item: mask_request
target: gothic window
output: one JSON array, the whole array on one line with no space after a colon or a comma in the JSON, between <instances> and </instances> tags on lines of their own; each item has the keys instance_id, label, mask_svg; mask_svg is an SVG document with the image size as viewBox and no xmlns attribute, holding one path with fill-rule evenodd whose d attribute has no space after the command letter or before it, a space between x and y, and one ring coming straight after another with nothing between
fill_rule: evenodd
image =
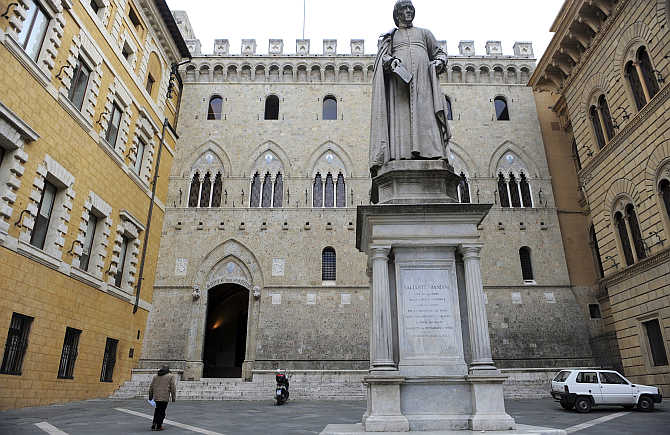
<instances>
[{"instance_id":1,"label":"gothic window","mask_svg":"<svg viewBox=\"0 0 670 435\"><path fill-rule=\"evenodd\" d=\"M627 266L632 265L634 262L633 254L631 248L625 221L622 212L616 212L614 220L615 220L620 241L626 263Z\"/></svg>"},{"instance_id":2,"label":"gothic window","mask_svg":"<svg viewBox=\"0 0 670 435\"><path fill-rule=\"evenodd\" d=\"M31 236L30 244L40 249L43 249L50 223L57 191L56 187L48 181L44 181L44 186L37 214Z\"/></svg>"},{"instance_id":3,"label":"gothic window","mask_svg":"<svg viewBox=\"0 0 670 435\"><path fill-rule=\"evenodd\" d=\"M521 192L522 207L531 208L533 207L532 197L529 184L525 174L521 172L519 183L519 188Z\"/></svg>"},{"instance_id":4,"label":"gothic window","mask_svg":"<svg viewBox=\"0 0 670 435\"><path fill-rule=\"evenodd\" d=\"M89 79L92 70L85 64L81 58L79 58L76 69L75 69L68 94L68 98L77 109L81 110L83 103Z\"/></svg>"},{"instance_id":5,"label":"gothic window","mask_svg":"<svg viewBox=\"0 0 670 435\"><path fill-rule=\"evenodd\" d=\"M328 173L326 177L325 186L324 207L329 208L334 208L334 183L332 174Z\"/></svg>"},{"instance_id":6,"label":"gothic window","mask_svg":"<svg viewBox=\"0 0 670 435\"><path fill-rule=\"evenodd\" d=\"M508 121L510 120L507 101L504 97L495 97L494 101L496 113L496 117L498 121Z\"/></svg>"},{"instance_id":7,"label":"gothic window","mask_svg":"<svg viewBox=\"0 0 670 435\"><path fill-rule=\"evenodd\" d=\"M499 194L501 207L510 207L508 187L507 183L502 173L500 173L498 179L498 192Z\"/></svg>"},{"instance_id":8,"label":"gothic window","mask_svg":"<svg viewBox=\"0 0 670 435\"><path fill-rule=\"evenodd\" d=\"M18 37L19 45L23 48L27 55L35 61L37 61L46 34L49 21L49 17L41 5L34 0L27 0L23 3L27 5L28 10L23 12L25 19Z\"/></svg>"},{"instance_id":9,"label":"gothic window","mask_svg":"<svg viewBox=\"0 0 670 435\"><path fill-rule=\"evenodd\" d=\"M337 203L336 205L338 208L342 207L346 207L346 187L344 177L342 173L339 173L337 179L336 191L337 195Z\"/></svg>"},{"instance_id":10,"label":"gothic window","mask_svg":"<svg viewBox=\"0 0 670 435\"><path fill-rule=\"evenodd\" d=\"M603 130L598 111L595 105L591 106L590 113L590 117L591 121L597 141L598 149L602 149L605 145L605 139Z\"/></svg>"},{"instance_id":11,"label":"gothic window","mask_svg":"<svg viewBox=\"0 0 670 435\"><path fill-rule=\"evenodd\" d=\"M660 192L663 202L667 216L670 218L670 181L665 179L661 181L659 186Z\"/></svg>"},{"instance_id":12,"label":"gothic window","mask_svg":"<svg viewBox=\"0 0 670 435\"><path fill-rule=\"evenodd\" d=\"M596 262L598 272L600 278L604 277L604 271L598 243L594 226L591 224L589 231L590 244L592 249L593 256Z\"/></svg>"},{"instance_id":13,"label":"gothic window","mask_svg":"<svg viewBox=\"0 0 670 435\"><path fill-rule=\"evenodd\" d=\"M647 89L650 100L658 93L659 87L651 61L646 47L640 47L637 53L637 59L640 67L640 71L643 79L643 82Z\"/></svg>"},{"instance_id":14,"label":"gothic window","mask_svg":"<svg viewBox=\"0 0 670 435\"><path fill-rule=\"evenodd\" d=\"M219 120L221 119L223 99L219 96L214 96L210 98L208 111L207 120Z\"/></svg>"},{"instance_id":15,"label":"gothic window","mask_svg":"<svg viewBox=\"0 0 670 435\"><path fill-rule=\"evenodd\" d=\"M193 177L191 183L189 194L189 200L188 207L197 207L198 205L200 189L200 175L196 172Z\"/></svg>"},{"instance_id":16,"label":"gothic window","mask_svg":"<svg viewBox=\"0 0 670 435\"><path fill-rule=\"evenodd\" d=\"M216 208L221 207L221 200L223 187L222 184L222 178L221 173L217 173L214 183L213 187L212 200L211 207Z\"/></svg>"},{"instance_id":17,"label":"gothic window","mask_svg":"<svg viewBox=\"0 0 670 435\"><path fill-rule=\"evenodd\" d=\"M470 190L468 181L466 176L464 172L460 172L460 179L458 189L459 201L462 203L471 203L470 194Z\"/></svg>"},{"instance_id":18,"label":"gothic window","mask_svg":"<svg viewBox=\"0 0 670 435\"><path fill-rule=\"evenodd\" d=\"M211 175L208 171L203 179L202 186L200 196L200 202L199 206L202 208L206 208L210 206L211 183Z\"/></svg>"},{"instance_id":19,"label":"gothic window","mask_svg":"<svg viewBox=\"0 0 670 435\"><path fill-rule=\"evenodd\" d=\"M263 183L262 193L261 208L272 208L272 189L273 187L272 182L272 178L270 173L266 173Z\"/></svg>"},{"instance_id":20,"label":"gothic window","mask_svg":"<svg viewBox=\"0 0 670 435\"><path fill-rule=\"evenodd\" d=\"M321 174L317 173L314 180L313 189L313 207L318 208L323 207L323 183L322 179Z\"/></svg>"},{"instance_id":21,"label":"gothic window","mask_svg":"<svg viewBox=\"0 0 670 435\"><path fill-rule=\"evenodd\" d=\"M83 251L80 257L80 268L83 270L88 270L92 251L93 247L93 243L95 238L96 229L98 222L98 218L94 213L89 213L89 217L83 247Z\"/></svg>"},{"instance_id":22,"label":"gothic window","mask_svg":"<svg viewBox=\"0 0 670 435\"><path fill-rule=\"evenodd\" d=\"M646 258L646 250L644 242L641 233L638 220L636 214L634 206L632 204L628 204L626 208L626 215L630 229L633 242L637 256L638 261Z\"/></svg>"},{"instance_id":23,"label":"gothic window","mask_svg":"<svg viewBox=\"0 0 670 435\"><path fill-rule=\"evenodd\" d=\"M520 248L519 252L522 274L524 281L530 281L534 280L531 259L531 251L529 247L523 246L525 247Z\"/></svg>"},{"instance_id":24,"label":"gothic window","mask_svg":"<svg viewBox=\"0 0 670 435\"><path fill-rule=\"evenodd\" d=\"M283 178L281 173L278 173L275 179L274 187L273 202L273 207L277 208L281 208L283 205Z\"/></svg>"},{"instance_id":25,"label":"gothic window","mask_svg":"<svg viewBox=\"0 0 670 435\"><path fill-rule=\"evenodd\" d=\"M600 113L603 123L605 126L605 130L608 140L611 140L615 134L614 129L614 125L610 110L605 95L601 95L598 101Z\"/></svg>"},{"instance_id":26,"label":"gothic window","mask_svg":"<svg viewBox=\"0 0 670 435\"><path fill-rule=\"evenodd\" d=\"M117 103L113 103L112 108L112 112L110 116L107 131L105 137L107 143L113 147L115 147L118 135L120 123L122 115L122 111Z\"/></svg>"},{"instance_id":27,"label":"gothic window","mask_svg":"<svg viewBox=\"0 0 670 435\"><path fill-rule=\"evenodd\" d=\"M337 101L335 97L331 95L327 95L323 100L323 107L322 120L337 120Z\"/></svg>"},{"instance_id":28,"label":"gothic window","mask_svg":"<svg viewBox=\"0 0 670 435\"><path fill-rule=\"evenodd\" d=\"M449 120L453 120L452 104L449 97L445 96L447 113L447 119Z\"/></svg>"},{"instance_id":29,"label":"gothic window","mask_svg":"<svg viewBox=\"0 0 670 435\"><path fill-rule=\"evenodd\" d=\"M636 67L632 60L626 64L625 73L632 91L636 106L639 111L645 106L647 102L645 94Z\"/></svg>"},{"instance_id":30,"label":"gothic window","mask_svg":"<svg viewBox=\"0 0 670 435\"><path fill-rule=\"evenodd\" d=\"M577 146L576 140L573 137L572 147L573 159L575 160L575 164L578 171L582 169L582 166Z\"/></svg>"},{"instance_id":31,"label":"gothic window","mask_svg":"<svg viewBox=\"0 0 670 435\"><path fill-rule=\"evenodd\" d=\"M519 187L517 183L516 179L513 173L510 173L509 178L509 188L511 204L512 207L517 207L517 208L521 207L521 200L519 191Z\"/></svg>"},{"instance_id":32,"label":"gothic window","mask_svg":"<svg viewBox=\"0 0 670 435\"><path fill-rule=\"evenodd\" d=\"M278 96L274 95L270 95L266 98L265 105L265 111L264 120L279 120L279 100Z\"/></svg>"},{"instance_id":33,"label":"gothic window","mask_svg":"<svg viewBox=\"0 0 670 435\"><path fill-rule=\"evenodd\" d=\"M250 201L250 207L254 208L260 206L261 188L261 183L260 176L257 172L253 178L251 186Z\"/></svg>"},{"instance_id":34,"label":"gothic window","mask_svg":"<svg viewBox=\"0 0 670 435\"><path fill-rule=\"evenodd\" d=\"M322 252L322 281L336 281L336 254L335 250L331 247L325 247Z\"/></svg>"}]
</instances>

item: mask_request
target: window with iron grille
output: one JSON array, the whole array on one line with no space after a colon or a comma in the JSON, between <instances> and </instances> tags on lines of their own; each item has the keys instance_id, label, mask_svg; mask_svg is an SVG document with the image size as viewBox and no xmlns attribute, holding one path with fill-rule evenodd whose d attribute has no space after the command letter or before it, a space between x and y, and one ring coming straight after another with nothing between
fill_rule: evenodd
<instances>
[{"instance_id":1,"label":"window with iron grille","mask_svg":"<svg viewBox=\"0 0 670 435\"><path fill-rule=\"evenodd\" d=\"M67 327L64 340L58 374L58 378L65 379L73 379L73 374L78 351L78 344L80 335L82 331L74 328Z\"/></svg>"},{"instance_id":2,"label":"window with iron grille","mask_svg":"<svg viewBox=\"0 0 670 435\"><path fill-rule=\"evenodd\" d=\"M335 250L331 247L325 247L322 252L322 281L336 281L336 254Z\"/></svg>"},{"instance_id":3,"label":"window with iron grille","mask_svg":"<svg viewBox=\"0 0 670 435\"><path fill-rule=\"evenodd\" d=\"M664 366L668 365L668 360L660 325L658 318L643 323L649 344L649 346L651 353L651 361L654 366Z\"/></svg>"},{"instance_id":4,"label":"window with iron grille","mask_svg":"<svg viewBox=\"0 0 670 435\"><path fill-rule=\"evenodd\" d=\"M33 318L31 317L16 313L13 313L9 329L2 362L0 369L0 373L12 375L21 375L22 364L28 343L28 338Z\"/></svg>"},{"instance_id":5,"label":"window with iron grille","mask_svg":"<svg viewBox=\"0 0 670 435\"><path fill-rule=\"evenodd\" d=\"M531 260L531 252L530 248L526 247L522 247L519 251L520 260L522 272L523 280L526 281L530 281L534 280Z\"/></svg>"},{"instance_id":6,"label":"window with iron grille","mask_svg":"<svg viewBox=\"0 0 670 435\"><path fill-rule=\"evenodd\" d=\"M118 344L118 340L107 338L106 343L101 373L100 382L113 382L113 372L116 360L116 356Z\"/></svg>"}]
</instances>

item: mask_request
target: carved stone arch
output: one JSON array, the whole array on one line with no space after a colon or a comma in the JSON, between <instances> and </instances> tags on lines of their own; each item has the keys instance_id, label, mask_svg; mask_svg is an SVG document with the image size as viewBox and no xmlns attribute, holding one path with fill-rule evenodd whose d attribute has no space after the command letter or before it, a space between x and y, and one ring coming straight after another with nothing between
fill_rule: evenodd
<instances>
[{"instance_id":1,"label":"carved stone arch","mask_svg":"<svg viewBox=\"0 0 670 435\"><path fill-rule=\"evenodd\" d=\"M525 174L531 178L540 178L540 174L538 166L532 158L520 147L510 141L505 141L500 145L492 155L489 164L489 176L493 178L497 178L498 174L497 174L500 163L504 156L508 153L512 153L522 160L523 164L530 174Z\"/></svg>"},{"instance_id":2,"label":"carved stone arch","mask_svg":"<svg viewBox=\"0 0 670 435\"><path fill-rule=\"evenodd\" d=\"M450 150L454 157L458 158L462 161L463 165L460 169L465 171L466 175L470 178L471 177L477 177L479 173L479 169L477 165L471 155L467 152L465 148L461 146L457 143L452 140L449 143ZM450 161L451 159L455 170L459 169L455 163L455 159L450 156ZM461 172L456 172L459 174Z\"/></svg>"},{"instance_id":3,"label":"carved stone arch","mask_svg":"<svg viewBox=\"0 0 670 435\"><path fill-rule=\"evenodd\" d=\"M226 259L233 260L235 264L240 266L240 271L244 273L250 278L251 282L234 282L250 290L257 286L263 288L264 279L261 266L255 255L245 245L234 239L230 239L215 247L202 259L196 273L194 280L194 285L203 290L203 296L206 298L206 292L204 290L208 290L208 281L215 280L215 275L220 265L225 264Z\"/></svg>"},{"instance_id":4,"label":"carved stone arch","mask_svg":"<svg viewBox=\"0 0 670 435\"><path fill-rule=\"evenodd\" d=\"M303 168L303 172L307 177L311 177L315 174L314 169L318 167L318 163L320 158L325 156L328 151L332 152L341 162L346 173L342 174L346 177L350 177L354 174L353 169L354 167L352 158L346 150L332 141L327 141L321 145L314 151L311 154L307 161L307 163Z\"/></svg>"},{"instance_id":5,"label":"carved stone arch","mask_svg":"<svg viewBox=\"0 0 670 435\"><path fill-rule=\"evenodd\" d=\"M617 77L623 77L625 72L625 66L627 62L631 60L635 61L637 52L640 46L648 46L648 42L653 38L653 34L647 25L643 22L636 22L630 26L620 34L619 43L616 50L614 66Z\"/></svg>"},{"instance_id":6,"label":"carved stone arch","mask_svg":"<svg viewBox=\"0 0 670 435\"><path fill-rule=\"evenodd\" d=\"M647 192L654 194L658 189L658 185L662 178L666 178L670 180L670 140L665 140L658 145L653 151L648 158L645 170L646 174L645 179L645 185Z\"/></svg>"},{"instance_id":7,"label":"carved stone arch","mask_svg":"<svg viewBox=\"0 0 670 435\"><path fill-rule=\"evenodd\" d=\"M185 81L188 82L194 82L196 79L196 75L197 67L195 64L191 63L185 66Z\"/></svg>"},{"instance_id":8,"label":"carved stone arch","mask_svg":"<svg viewBox=\"0 0 670 435\"><path fill-rule=\"evenodd\" d=\"M670 1L666 0L657 0L657 5L656 7L657 11L656 15L658 20L659 27L665 26L667 32L667 28L670 23Z\"/></svg>"},{"instance_id":9,"label":"carved stone arch","mask_svg":"<svg viewBox=\"0 0 670 435\"><path fill-rule=\"evenodd\" d=\"M636 210L638 210L642 199L636 186L631 180L624 178L620 178L612 183L605 197L604 210L604 214L608 221L608 222L612 222L612 213L617 207L617 203L623 198L629 199L633 204Z\"/></svg>"},{"instance_id":10,"label":"carved stone arch","mask_svg":"<svg viewBox=\"0 0 670 435\"><path fill-rule=\"evenodd\" d=\"M587 81L583 89L582 113L588 120L588 116L591 106L595 104L597 107L597 101L600 95L605 94L607 97L607 92L609 84L607 77L601 73L595 73Z\"/></svg>"},{"instance_id":11,"label":"carved stone arch","mask_svg":"<svg viewBox=\"0 0 670 435\"><path fill-rule=\"evenodd\" d=\"M223 171L223 175L232 175L232 167L230 159L226 152L219 144L212 140L209 140L194 150L190 155L198 157L191 160L188 165L182 168L182 177L192 177L192 170L197 161L208 152L210 152L218 159L222 166Z\"/></svg>"},{"instance_id":12,"label":"carved stone arch","mask_svg":"<svg viewBox=\"0 0 670 435\"><path fill-rule=\"evenodd\" d=\"M272 141L267 141L257 147L250 155L248 161L251 162L247 168L245 174L238 174L241 176L252 176L255 171L258 161L262 158L265 153L270 152L279 159L283 172L283 177L289 177L292 169L292 164L288 155L280 145Z\"/></svg>"}]
</instances>

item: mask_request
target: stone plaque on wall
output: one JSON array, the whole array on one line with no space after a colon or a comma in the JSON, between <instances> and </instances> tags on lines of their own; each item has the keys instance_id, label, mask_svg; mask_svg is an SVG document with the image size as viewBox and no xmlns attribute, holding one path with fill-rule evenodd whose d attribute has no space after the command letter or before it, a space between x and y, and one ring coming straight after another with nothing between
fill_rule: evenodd
<instances>
[{"instance_id":1,"label":"stone plaque on wall","mask_svg":"<svg viewBox=\"0 0 670 435\"><path fill-rule=\"evenodd\" d=\"M274 258L273 260L272 269L272 276L284 276L285 264L285 259Z\"/></svg>"},{"instance_id":2,"label":"stone plaque on wall","mask_svg":"<svg viewBox=\"0 0 670 435\"><path fill-rule=\"evenodd\" d=\"M308 293L310 294L307 294L307 304L310 305L315 305L316 303L316 294L312 293Z\"/></svg>"},{"instance_id":3,"label":"stone plaque on wall","mask_svg":"<svg viewBox=\"0 0 670 435\"><path fill-rule=\"evenodd\" d=\"M187 274L188 259L184 258L178 258L176 259L175 270L175 276L186 276Z\"/></svg>"},{"instance_id":4,"label":"stone plaque on wall","mask_svg":"<svg viewBox=\"0 0 670 435\"><path fill-rule=\"evenodd\" d=\"M341 294L341 305L347 305L351 304L351 294Z\"/></svg>"},{"instance_id":5,"label":"stone plaque on wall","mask_svg":"<svg viewBox=\"0 0 670 435\"><path fill-rule=\"evenodd\" d=\"M281 303L281 294L279 293L271 293L271 303L274 305L280 305Z\"/></svg>"}]
</instances>

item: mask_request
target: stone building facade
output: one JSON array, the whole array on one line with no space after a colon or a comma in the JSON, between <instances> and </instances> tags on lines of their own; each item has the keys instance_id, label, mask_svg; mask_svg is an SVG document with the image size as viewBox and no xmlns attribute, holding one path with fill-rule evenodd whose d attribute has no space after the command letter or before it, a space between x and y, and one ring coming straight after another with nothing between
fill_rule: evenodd
<instances>
[{"instance_id":1,"label":"stone building facade","mask_svg":"<svg viewBox=\"0 0 670 435\"><path fill-rule=\"evenodd\" d=\"M670 180L668 173L670 158L670 89L667 78L670 74L668 50L670 44L670 2L663 0L607 0L595 2L567 0L551 29L556 34L529 82L545 102L550 91L555 94L550 98L557 124L566 132L565 142L554 144L574 157L579 174L571 182L579 186L579 206L586 219L564 230L564 234L591 263L596 273L590 294L600 302L604 334L614 334L624 371L634 382L660 386L667 395L670 382L668 356L670 348L670 250L667 244L670 227Z\"/></svg>"},{"instance_id":2,"label":"stone building facade","mask_svg":"<svg viewBox=\"0 0 670 435\"><path fill-rule=\"evenodd\" d=\"M151 306L155 267L176 135L167 131L143 279L144 287L136 308L136 287L151 195L151 178L154 174L163 121L176 122L179 94L166 100L171 64L190 54L164 1L133 0L2 0L0 8L8 14L0 20L0 341L2 360L0 368L0 409L40 405L107 396L129 377L139 357L146 323Z\"/></svg>"},{"instance_id":3,"label":"stone building facade","mask_svg":"<svg viewBox=\"0 0 670 435\"><path fill-rule=\"evenodd\" d=\"M243 377L247 379L276 367L307 371L353 370L360 374L369 367L369 280L365 256L355 250L356 205L369 204L370 181L368 161L371 85L374 55L366 54L362 40L352 40L347 55L337 50L337 40L323 40L323 54L310 54L310 40L296 40L296 54L285 54L283 40L269 40L268 54L257 54L256 40L242 40L241 55L229 55L229 41L216 39L214 55L197 54L181 72L185 80L178 131L180 136L171 176L154 295L140 369L150 369L167 362L187 380L215 377ZM463 202L495 204L480 228L484 243L482 266L494 356L499 367L531 369L594 364L591 348L587 331L587 307L579 303L571 287L534 96L526 84L536 67L531 43L517 42L512 55L504 55L500 42L488 41L486 55L476 55L473 41L461 41L458 54L451 57L441 87L451 104L453 137L451 161L463 180L458 195ZM183 34L193 35L184 13L175 12ZM187 39L186 43L195 48L200 43Z\"/></svg>"}]
</instances>

